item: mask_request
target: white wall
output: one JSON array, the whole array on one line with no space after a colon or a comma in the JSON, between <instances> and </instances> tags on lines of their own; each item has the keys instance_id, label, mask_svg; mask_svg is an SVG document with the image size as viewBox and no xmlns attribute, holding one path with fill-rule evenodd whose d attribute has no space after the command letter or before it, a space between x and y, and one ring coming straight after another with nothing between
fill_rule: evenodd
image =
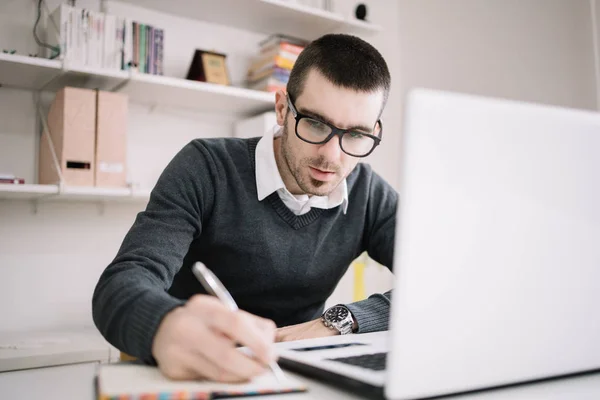
<instances>
[{"instance_id":1,"label":"white wall","mask_svg":"<svg viewBox=\"0 0 600 400\"><path fill-rule=\"evenodd\" d=\"M0 327L0 331L81 327L91 326L91 295L99 275L115 255L123 237L143 204L106 204L103 208L94 203L42 203L35 214L29 201L0 201ZM128 135L128 155L129 179L143 187L151 187L168 161L186 143L194 138L231 136L233 119L225 116L191 113L184 110L164 109L159 107L154 110L130 103ZM106 1L110 13L134 17L165 29L165 75L184 78L195 48L217 49L228 54L228 66L234 83L241 82L250 59L264 35L162 14L113 1ZM36 177L36 135L39 129L31 92L0 88L0 172L12 172L32 183ZM21 55L38 52L31 34L37 0L3 0L0 4L0 48L16 49ZM372 38L392 66L396 64L397 35L395 31L397 12L387 13L383 9L384 0L376 0L370 10L373 19L387 29ZM395 112L399 107L399 91L390 101L389 109L384 115L391 143L396 141L395 133L400 131L399 119ZM390 286L389 274L374 266L366 287L369 292L385 290ZM395 171L386 167L382 157L394 157L394 153L382 146L381 156L370 158L383 175L394 183ZM351 301L353 275L349 274L330 302ZM76 6L100 10L100 0L78 0ZM52 11L61 0L47 0ZM352 2L346 2L338 8L348 12Z\"/></svg>"},{"instance_id":2,"label":"white wall","mask_svg":"<svg viewBox=\"0 0 600 400\"><path fill-rule=\"evenodd\" d=\"M380 50L388 62L392 76L392 90L387 108L382 117L385 125L384 144L368 160L381 175L397 188L403 95L410 87L421 86L591 109L596 108L592 34L588 0L373 0L368 2L370 18L385 28L381 33L364 37ZM96 204L80 203L43 204L35 215L29 202L0 202L0 330L18 330L91 325L90 302L93 288L99 275L115 254L141 205L105 205L103 215ZM232 120L218 116L190 113L183 110L154 110L130 104L128 147L130 179L144 186L151 186L166 163L183 144L196 137L230 136ZM136 16L166 29L165 71L167 75L184 77L193 49L197 47L215 48L227 52L233 81L239 83L244 73L245 65L261 35L220 26L167 16L109 0L108 7L115 13ZM35 178L35 137L38 127L30 92L0 88L0 172L13 171L31 181ZM35 9L33 0L3 0L0 4L0 48L14 48L25 54L38 51L30 35ZM367 293L386 289L390 286L389 273L371 265L367 270ZM352 277L350 273L328 303L351 300ZM77 5L99 10L99 0L78 0ZM339 0L338 8L349 14L355 1ZM60 0L48 0L52 10Z\"/></svg>"},{"instance_id":3,"label":"white wall","mask_svg":"<svg viewBox=\"0 0 600 400\"><path fill-rule=\"evenodd\" d=\"M596 107L600 112L600 0L589 0L590 2L591 13L590 17L592 21L593 34L594 54L595 75L596 81Z\"/></svg>"},{"instance_id":4,"label":"white wall","mask_svg":"<svg viewBox=\"0 0 600 400\"><path fill-rule=\"evenodd\" d=\"M592 35L589 0L400 0L400 71L403 93L411 87L419 86L586 109L595 109L595 84Z\"/></svg>"}]
</instances>

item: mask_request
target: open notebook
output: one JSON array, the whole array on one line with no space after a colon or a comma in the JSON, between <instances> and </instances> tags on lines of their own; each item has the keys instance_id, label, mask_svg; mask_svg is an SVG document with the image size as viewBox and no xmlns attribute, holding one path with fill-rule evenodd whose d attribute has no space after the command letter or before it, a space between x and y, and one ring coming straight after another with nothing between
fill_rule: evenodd
<instances>
[{"instance_id":1,"label":"open notebook","mask_svg":"<svg viewBox=\"0 0 600 400\"><path fill-rule=\"evenodd\" d=\"M236 384L228 384L209 381L173 381L163 376L158 368L149 366L131 363L99 364L97 376L98 400L130 400L143 398L158 399L166 399L191 400L282 393L302 392L307 390L305 386L286 375L286 380L279 383L271 371L246 383Z\"/></svg>"}]
</instances>

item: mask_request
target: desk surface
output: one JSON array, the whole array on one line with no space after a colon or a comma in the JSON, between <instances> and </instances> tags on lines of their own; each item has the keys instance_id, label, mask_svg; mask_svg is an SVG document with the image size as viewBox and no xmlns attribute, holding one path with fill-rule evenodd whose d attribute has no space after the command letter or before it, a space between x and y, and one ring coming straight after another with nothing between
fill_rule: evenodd
<instances>
[{"instance_id":1,"label":"desk surface","mask_svg":"<svg viewBox=\"0 0 600 400\"><path fill-rule=\"evenodd\" d=\"M72 399L77 400L94 400L93 380L96 364L92 363L70 365L0 373L0 399L33 399L56 400ZM594 400L600 399L600 373L505 389L460 396L448 397L448 400L555 400L561 399ZM361 399L346 392L340 391L333 387L303 377L295 376L300 380L306 383L310 392L299 394L275 395L264 397L269 400L348 399ZM255 400L260 397L250 397Z\"/></svg>"}]
</instances>

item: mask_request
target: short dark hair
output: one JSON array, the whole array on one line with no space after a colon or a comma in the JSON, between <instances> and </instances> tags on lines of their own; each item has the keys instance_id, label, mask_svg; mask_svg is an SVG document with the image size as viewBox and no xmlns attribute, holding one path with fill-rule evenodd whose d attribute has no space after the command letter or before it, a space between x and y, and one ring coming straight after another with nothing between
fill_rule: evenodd
<instances>
[{"instance_id":1,"label":"short dark hair","mask_svg":"<svg viewBox=\"0 0 600 400\"><path fill-rule=\"evenodd\" d=\"M379 52L369 43L355 36L344 34L327 34L311 42L299 55L292 69L287 86L287 92L293 100L300 96L309 73L313 67L336 86L367 92L374 92L380 89L384 91L382 110L387 100L390 88L391 78L386 62Z\"/></svg>"}]
</instances>

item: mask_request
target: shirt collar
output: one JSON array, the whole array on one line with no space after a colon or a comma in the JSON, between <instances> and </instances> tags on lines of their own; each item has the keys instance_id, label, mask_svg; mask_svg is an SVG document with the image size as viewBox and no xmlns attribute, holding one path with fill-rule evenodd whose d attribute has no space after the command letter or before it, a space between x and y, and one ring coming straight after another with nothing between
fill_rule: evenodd
<instances>
[{"instance_id":1,"label":"shirt collar","mask_svg":"<svg viewBox=\"0 0 600 400\"><path fill-rule=\"evenodd\" d=\"M257 145L255 154L256 170L256 180L258 199L260 202L277 190L283 190L289 193L281 177L276 163L273 145L273 141L276 136L280 136L281 132L274 134L272 130L268 130L260 140ZM348 205L348 191L346 178L344 179L329 196L311 196L322 198L327 205L331 208L342 204L344 215L347 211Z\"/></svg>"}]
</instances>

